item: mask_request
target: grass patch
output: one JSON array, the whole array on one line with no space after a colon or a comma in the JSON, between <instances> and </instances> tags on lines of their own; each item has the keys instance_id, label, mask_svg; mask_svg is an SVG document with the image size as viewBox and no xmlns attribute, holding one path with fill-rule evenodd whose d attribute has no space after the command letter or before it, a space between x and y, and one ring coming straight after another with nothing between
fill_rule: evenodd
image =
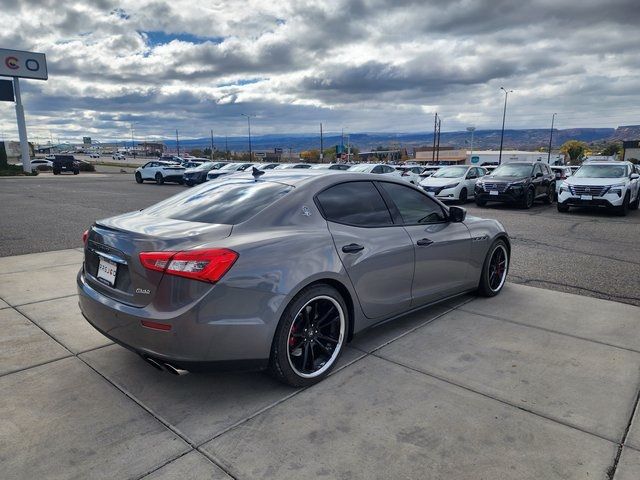
<instances>
[{"instance_id":1,"label":"grass patch","mask_svg":"<svg viewBox=\"0 0 640 480\"><path fill-rule=\"evenodd\" d=\"M38 176L38 171L34 170L30 173L24 172L22 165L12 165L10 164L5 166L0 169L0 176Z\"/></svg>"}]
</instances>

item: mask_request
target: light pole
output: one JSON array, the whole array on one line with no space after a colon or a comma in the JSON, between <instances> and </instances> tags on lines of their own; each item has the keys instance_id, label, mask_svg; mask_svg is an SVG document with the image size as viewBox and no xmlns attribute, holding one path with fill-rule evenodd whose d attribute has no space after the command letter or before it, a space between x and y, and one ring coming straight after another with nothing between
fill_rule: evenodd
<instances>
[{"instance_id":1,"label":"light pole","mask_svg":"<svg viewBox=\"0 0 640 480\"><path fill-rule=\"evenodd\" d=\"M501 163L501 161L503 146L504 131L506 114L507 102L508 95L509 93L513 93L513 90L507 90L503 87L501 85L500 89L504 91L505 95L505 97L503 113L502 128L501 133L500 150L499 155L499 166Z\"/></svg>"},{"instance_id":2,"label":"light pole","mask_svg":"<svg viewBox=\"0 0 640 480\"><path fill-rule=\"evenodd\" d=\"M555 116L558 114L554 113L553 112L552 119L550 133L549 145L548 150L548 157L547 164L550 164L550 157L552 145L553 133L554 124Z\"/></svg>"},{"instance_id":3,"label":"light pole","mask_svg":"<svg viewBox=\"0 0 640 480\"><path fill-rule=\"evenodd\" d=\"M255 115L252 115L241 113L241 115L247 118L248 126L249 149L249 160L251 163L252 159L252 150L251 137L251 133L250 118Z\"/></svg>"},{"instance_id":4,"label":"light pole","mask_svg":"<svg viewBox=\"0 0 640 480\"><path fill-rule=\"evenodd\" d=\"M472 126L466 128L467 131L471 132L471 137L470 156L470 164L473 160L473 149L474 133L476 128Z\"/></svg>"},{"instance_id":5,"label":"light pole","mask_svg":"<svg viewBox=\"0 0 640 480\"><path fill-rule=\"evenodd\" d=\"M135 154L134 145L135 147L134 140L134 130L133 125L134 127L135 122L131 122L130 124L131 136L132 146L131 148L132 154L135 160Z\"/></svg>"}]
</instances>

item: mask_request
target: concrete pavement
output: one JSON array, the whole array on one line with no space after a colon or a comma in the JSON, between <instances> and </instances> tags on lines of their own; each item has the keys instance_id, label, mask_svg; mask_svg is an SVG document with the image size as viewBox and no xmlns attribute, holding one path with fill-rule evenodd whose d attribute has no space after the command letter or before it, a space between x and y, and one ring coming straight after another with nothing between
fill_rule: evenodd
<instances>
[{"instance_id":1,"label":"concrete pavement","mask_svg":"<svg viewBox=\"0 0 640 480\"><path fill-rule=\"evenodd\" d=\"M98 334L82 318L76 305L75 276L81 261L80 251L70 250L0 258L0 356L0 477L8 479L65 478L198 479L308 478L515 479L603 479L628 480L640 478L640 421L637 404L640 382L640 307L512 284L493 300L466 296L383 325L357 337L346 350L334 375L314 387L299 390L283 386L262 373L191 374L181 378L157 371L136 356Z\"/></svg>"}]
</instances>

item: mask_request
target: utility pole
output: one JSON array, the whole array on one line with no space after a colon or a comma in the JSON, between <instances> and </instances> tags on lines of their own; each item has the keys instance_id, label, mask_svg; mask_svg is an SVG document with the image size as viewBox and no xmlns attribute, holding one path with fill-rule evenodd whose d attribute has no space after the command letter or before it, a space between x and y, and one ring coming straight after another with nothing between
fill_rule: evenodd
<instances>
[{"instance_id":1,"label":"utility pole","mask_svg":"<svg viewBox=\"0 0 640 480\"><path fill-rule=\"evenodd\" d=\"M350 134L347 134L347 162L351 161L350 160L351 153L350 142Z\"/></svg>"},{"instance_id":2,"label":"utility pole","mask_svg":"<svg viewBox=\"0 0 640 480\"><path fill-rule=\"evenodd\" d=\"M548 150L548 157L547 164L550 164L550 158L552 145L553 135L554 122L556 114L557 113L553 113L552 118L550 133L549 145Z\"/></svg>"},{"instance_id":3,"label":"utility pole","mask_svg":"<svg viewBox=\"0 0 640 480\"><path fill-rule=\"evenodd\" d=\"M502 154L503 146L503 141L505 124L506 112L508 95L509 93L513 93L513 89L508 91L503 87L499 88L504 91L505 95L505 97L503 113L502 128L501 133L500 150L499 155L499 166L501 163Z\"/></svg>"},{"instance_id":4,"label":"utility pole","mask_svg":"<svg viewBox=\"0 0 640 480\"><path fill-rule=\"evenodd\" d=\"M434 118L434 133L433 137L432 158L432 163L436 162L435 161L436 142L436 138L438 122L438 115L436 111Z\"/></svg>"},{"instance_id":5,"label":"utility pole","mask_svg":"<svg viewBox=\"0 0 640 480\"><path fill-rule=\"evenodd\" d=\"M133 122L131 123L130 124L131 135L132 147L132 154L135 160L134 138L134 132L133 128L134 122Z\"/></svg>"},{"instance_id":6,"label":"utility pole","mask_svg":"<svg viewBox=\"0 0 640 480\"><path fill-rule=\"evenodd\" d=\"M323 126L321 122L320 125L320 156L319 154L320 163L323 163L324 154L323 137Z\"/></svg>"},{"instance_id":7,"label":"utility pole","mask_svg":"<svg viewBox=\"0 0 640 480\"><path fill-rule=\"evenodd\" d=\"M442 119L438 118L437 131L437 137L436 158L436 162L439 163L439 154L440 140L441 124L441 120Z\"/></svg>"},{"instance_id":8,"label":"utility pole","mask_svg":"<svg viewBox=\"0 0 640 480\"><path fill-rule=\"evenodd\" d=\"M180 151L179 140L178 131L176 128L176 138L177 154L178 158L180 155Z\"/></svg>"},{"instance_id":9,"label":"utility pole","mask_svg":"<svg viewBox=\"0 0 640 480\"><path fill-rule=\"evenodd\" d=\"M18 77L13 77L13 81L15 101L15 107L17 119L18 129L21 151L23 171L29 173L31 172L30 154L27 136L27 131L23 105L22 104L21 95Z\"/></svg>"},{"instance_id":10,"label":"utility pole","mask_svg":"<svg viewBox=\"0 0 640 480\"><path fill-rule=\"evenodd\" d=\"M213 147L214 149L213 140L213 131L212 128L210 132L211 136L211 147L210 145L211 152L210 156L212 161L213 161Z\"/></svg>"},{"instance_id":11,"label":"utility pole","mask_svg":"<svg viewBox=\"0 0 640 480\"><path fill-rule=\"evenodd\" d=\"M472 126L468 127L467 126L467 131L471 132L471 134L470 159L469 157L470 163L471 163L473 159L473 149L474 133L476 128Z\"/></svg>"},{"instance_id":12,"label":"utility pole","mask_svg":"<svg viewBox=\"0 0 640 480\"><path fill-rule=\"evenodd\" d=\"M225 159L227 158L229 154L228 145L228 137L229 136L225 135Z\"/></svg>"},{"instance_id":13,"label":"utility pole","mask_svg":"<svg viewBox=\"0 0 640 480\"><path fill-rule=\"evenodd\" d=\"M249 161L251 162L253 157L252 156L252 151L251 136L250 119L252 115L241 113L241 115L246 117L247 119L248 125L248 129L249 149Z\"/></svg>"}]
</instances>

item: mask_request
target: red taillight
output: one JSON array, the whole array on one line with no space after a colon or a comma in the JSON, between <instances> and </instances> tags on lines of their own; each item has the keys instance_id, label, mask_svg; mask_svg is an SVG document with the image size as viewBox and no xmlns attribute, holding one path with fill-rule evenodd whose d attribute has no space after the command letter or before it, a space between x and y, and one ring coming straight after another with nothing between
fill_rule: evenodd
<instances>
[{"instance_id":1,"label":"red taillight","mask_svg":"<svg viewBox=\"0 0 640 480\"><path fill-rule=\"evenodd\" d=\"M85 230L82 235L82 239L83 245L86 245L87 243L88 238L89 234L89 230Z\"/></svg>"},{"instance_id":2,"label":"red taillight","mask_svg":"<svg viewBox=\"0 0 640 480\"><path fill-rule=\"evenodd\" d=\"M139 255L142 265L146 268L152 270L160 271L171 275L175 275L211 283L216 282L228 271L238 258L238 254L232 250L224 249L208 249L204 250L198 250L174 252L143 252Z\"/></svg>"}]
</instances>

